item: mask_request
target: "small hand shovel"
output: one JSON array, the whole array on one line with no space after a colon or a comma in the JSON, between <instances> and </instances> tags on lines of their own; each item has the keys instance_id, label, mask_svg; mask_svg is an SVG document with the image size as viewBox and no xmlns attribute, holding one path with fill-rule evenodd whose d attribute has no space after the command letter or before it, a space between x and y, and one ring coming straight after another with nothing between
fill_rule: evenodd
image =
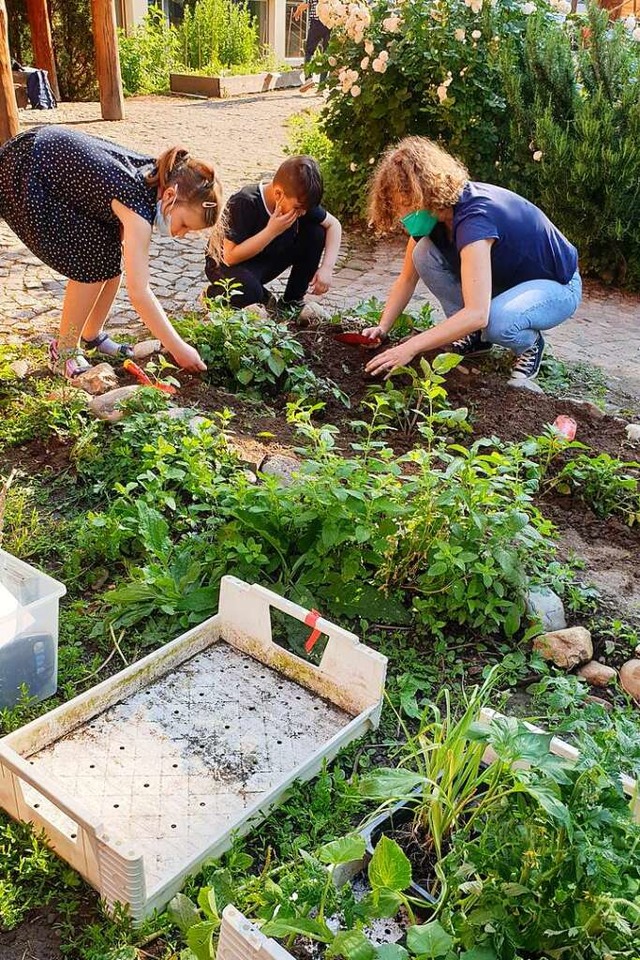
<instances>
[{"instance_id":1,"label":"small hand shovel","mask_svg":"<svg viewBox=\"0 0 640 960\"><path fill-rule=\"evenodd\" d=\"M176 388L172 385L152 381L150 377L131 359L128 358L123 361L123 368L128 372L141 384L145 386L149 386L162 391L168 394L173 395L177 392Z\"/></svg>"},{"instance_id":2,"label":"small hand shovel","mask_svg":"<svg viewBox=\"0 0 640 960\"><path fill-rule=\"evenodd\" d=\"M370 349L374 349L381 345L382 341L380 337L372 339L356 332L347 332L334 335L334 339L339 342L354 346L358 346Z\"/></svg>"}]
</instances>

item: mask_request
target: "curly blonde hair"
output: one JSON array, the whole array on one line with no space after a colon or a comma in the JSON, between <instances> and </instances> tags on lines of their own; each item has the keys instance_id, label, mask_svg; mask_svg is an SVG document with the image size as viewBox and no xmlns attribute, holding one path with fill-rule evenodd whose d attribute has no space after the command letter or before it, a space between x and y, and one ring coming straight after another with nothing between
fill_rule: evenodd
<instances>
[{"instance_id":1,"label":"curly blonde hair","mask_svg":"<svg viewBox=\"0 0 640 960\"><path fill-rule=\"evenodd\" d=\"M464 165L431 140L414 135L403 139L397 144L388 148L380 160L372 178L369 195L369 221L378 233L387 233L397 225L399 204L405 204L416 210L425 209L433 212L453 206L460 198L464 187L469 179L469 173Z\"/></svg>"}]
</instances>

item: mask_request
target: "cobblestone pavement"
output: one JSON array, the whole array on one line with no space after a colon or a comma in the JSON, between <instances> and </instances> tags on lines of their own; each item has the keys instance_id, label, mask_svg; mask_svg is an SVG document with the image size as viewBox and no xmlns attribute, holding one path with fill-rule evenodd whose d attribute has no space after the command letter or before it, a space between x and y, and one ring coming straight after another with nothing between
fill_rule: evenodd
<instances>
[{"instance_id":1,"label":"cobblestone pavement","mask_svg":"<svg viewBox=\"0 0 640 960\"><path fill-rule=\"evenodd\" d=\"M99 104L64 104L56 111L36 114L20 110L23 129L42 122L62 123L85 132L106 137L155 155L175 143L185 143L194 155L216 161L227 195L245 183L270 175L284 155L288 117L306 107L318 107L320 98L303 96L297 91L283 91L265 95L220 101L157 97L141 97L126 101L127 120L117 123L100 120ZM562 359L587 361L599 365L616 389L640 398L640 299L586 283L584 299L574 318L548 334L554 354ZM53 334L57 328L65 280L41 263L26 250L4 222L0 223L0 340ZM346 236L332 289L322 302L339 310L373 295L383 299L401 265L403 244L398 240L377 243L363 235L351 234ZM197 235L182 241L154 240L152 252L152 287L170 315L194 308L205 281L203 270L203 237ZM110 320L110 328L138 335L143 329L132 310L123 285ZM430 298L423 286L414 297L413 306Z\"/></svg>"}]
</instances>

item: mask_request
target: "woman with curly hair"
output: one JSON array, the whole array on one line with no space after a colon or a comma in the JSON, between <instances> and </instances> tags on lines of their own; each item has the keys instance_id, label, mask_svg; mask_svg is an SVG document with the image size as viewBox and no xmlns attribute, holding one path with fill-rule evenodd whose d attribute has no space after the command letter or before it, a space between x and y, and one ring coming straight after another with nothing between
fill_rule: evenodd
<instances>
[{"instance_id":1,"label":"woman with curly hair","mask_svg":"<svg viewBox=\"0 0 640 960\"><path fill-rule=\"evenodd\" d=\"M0 149L0 214L25 245L41 260L68 279L61 315L59 337L50 344L51 368L71 381L90 367L83 350L92 350L114 359L132 355L131 346L113 340L103 329L121 282L122 260L125 270L130 301L146 326L162 343L180 367L196 372L206 368L196 349L180 338L149 286L151 230L165 237L184 237L188 232L213 228L210 244L219 245L221 237L222 190L214 167L208 162L193 158L185 148L171 147L155 159L112 142L54 125L33 128L4 143Z\"/></svg>"},{"instance_id":2,"label":"woman with curly hair","mask_svg":"<svg viewBox=\"0 0 640 960\"><path fill-rule=\"evenodd\" d=\"M546 345L542 333L572 317L582 297L577 250L539 208L514 192L489 184L471 181L464 165L427 138L407 137L384 154L374 175L370 195L370 221L379 233L389 232L400 221L409 235L402 271L390 290L379 324L364 331L371 339L384 338L412 296L420 278L441 303L446 319L434 327L412 337L372 359L366 368L371 375L388 374L395 368L410 363L417 355L451 344L452 350L465 356L485 355L495 343L512 351L514 358L511 380L517 384L537 377Z\"/></svg>"}]
</instances>

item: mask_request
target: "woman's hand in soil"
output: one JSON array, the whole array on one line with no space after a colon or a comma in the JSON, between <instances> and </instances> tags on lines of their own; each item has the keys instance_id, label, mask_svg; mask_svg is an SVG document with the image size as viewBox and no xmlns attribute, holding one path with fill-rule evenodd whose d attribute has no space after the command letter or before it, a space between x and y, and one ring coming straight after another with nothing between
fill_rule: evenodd
<instances>
[{"instance_id":1,"label":"woman's hand in soil","mask_svg":"<svg viewBox=\"0 0 640 960\"><path fill-rule=\"evenodd\" d=\"M416 352L411 340L412 338L387 350L375 357L366 365L365 370L370 376L379 376L383 373L387 380L393 370L399 367L406 366L414 359Z\"/></svg>"},{"instance_id":2,"label":"woman's hand in soil","mask_svg":"<svg viewBox=\"0 0 640 960\"><path fill-rule=\"evenodd\" d=\"M170 347L170 352L179 367L191 373L203 372L207 370L206 364L202 360L197 350L183 341L181 341L174 347Z\"/></svg>"}]
</instances>

